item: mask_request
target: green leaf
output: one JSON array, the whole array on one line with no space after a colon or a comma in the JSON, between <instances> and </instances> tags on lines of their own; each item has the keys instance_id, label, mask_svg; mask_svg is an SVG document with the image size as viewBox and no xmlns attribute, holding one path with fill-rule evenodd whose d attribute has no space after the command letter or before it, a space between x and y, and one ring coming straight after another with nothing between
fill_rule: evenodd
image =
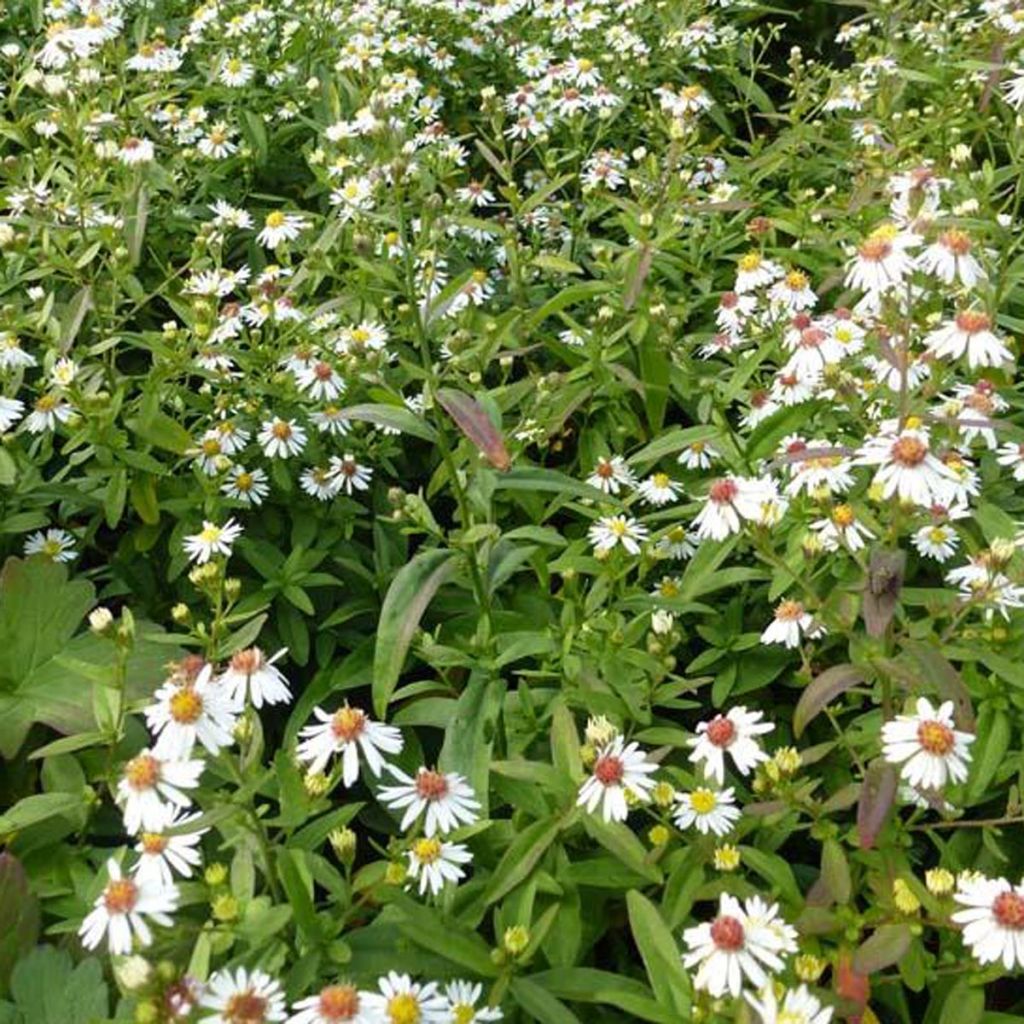
<instances>
[{"instance_id":1,"label":"green leaf","mask_svg":"<svg viewBox=\"0 0 1024 1024\"><path fill-rule=\"evenodd\" d=\"M976 743L972 744L973 756L967 782L966 804L977 803L984 795L1004 762L1010 745L1012 730L1010 719L1004 711L991 705L984 705L979 719Z\"/></svg>"},{"instance_id":2,"label":"green leaf","mask_svg":"<svg viewBox=\"0 0 1024 1024\"><path fill-rule=\"evenodd\" d=\"M786 902L798 907L803 905L803 897L790 865L782 856L753 847L741 846L740 849L742 861L771 885L776 893Z\"/></svg>"},{"instance_id":3,"label":"green leaf","mask_svg":"<svg viewBox=\"0 0 1024 1024\"><path fill-rule=\"evenodd\" d=\"M86 809L81 793L52 792L30 795L20 800L0 816L0 836L9 835L53 818L68 815L83 817Z\"/></svg>"},{"instance_id":4,"label":"green leaf","mask_svg":"<svg viewBox=\"0 0 1024 1024\"><path fill-rule=\"evenodd\" d=\"M656 906L637 890L630 890L626 897L630 926L658 1003L686 1020L692 1011L692 987L689 976L683 966L679 951L671 932Z\"/></svg>"},{"instance_id":5,"label":"green leaf","mask_svg":"<svg viewBox=\"0 0 1024 1024\"><path fill-rule=\"evenodd\" d=\"M506 689L505 681L481 670L475 670L456 704L445 731L445 739L437 761L441 770L458 772L467 778L481 804L480 817L488 818L488 777L495 734L498 726L498 719Z\"/></svg>"},{"instance_id":6,"label":"green leaf","mask_svg":"<svg viewBox=\"0 0 1024 1024\"><path fill-rule=\"evenodd\" d=\"M454 552L448 549L428 549L419 553L395 575L385 597L378 622L373 668L372 696L377 717L383 719L389 702L402 669L406 653L423 614L436 592L455 571Z\"/></svg>"},{"instance_id":7,"label":"green leaf","mask_svg":"<svg viewBox=\"0 0 1024 1024\"><path fill-rule=\"evenodd\" d=\"M109 998L100 960L90 956L74 967L69 952L49 946L39 946L15 966L11 981L12 996L22 1015L23 1024L65 1024L106 1019L109 1015Z\"/></svg>"},{"instance_id":8,"label":"green leaf","mask_svg":"<svg viewBox=\"0 0 1024 1024\"><path fill-rule=\"evenodd\" d=\"M454 963L482 977L495 977L501 972L492 959L488 945L480 936L458 924L449 918L444 918L438 910L422 906L402 893L394 899L393 904L402 914L397 924L401 932L418 944Z\"/></svg>"},{"instance_id":9,"label":"green leaf","mask_svg":"<svg viewBox=\"0 0 1024 1024\"><path fill-rule=\"evenodd\" d=\"M423 418L402 405L374 404L361 404L344 408L341 413L344 419L364 421L382 427L399 431L432 442L436 442L437 436L435 429Z\"/></svg>"},{"instance_id":10,"label":"green leaf","mask_svg":"<svg viewBox=\"0 0 1024 1024\"><path fill-rule=\"evenodd\" d=\"M654 1000L646 986L636 980L603 970L581 967L568 967L530 975L529 980L557 997L571 1002L596 1003L613 1006L624 1011L632 1018L664 1024L679 1024L680 1018Z\"/></svg>"},{"instance_id":11,"label":"green leaf","mask_svg":"<svg viewBox=\"0 0 1024 1024\"><path fill-rule=\"evenodd\" d=\"M40 910L38 900L30 890L25 872L20 861L9 853L3 851L0 855L0 997L7 995L12 969L20 958L27 955L37 941L40 927Z\"/></svg>"},{"instance_id":12,"label":"green leaf","mask_svg":"<svg viewBox=\"0 0 1024 1024\"><path fill-rule=\"evenodd\" d=\"M879 926L855 951L853 959L853 967L859 974L870 975L899 962L909 949L913 938L910 926L904 923Z\"/></svg>"},{"instance_id":13,"label":"green leaf","mask_svg":"<svg viewBox=\"0 0 1024 1024\"><path fill-rule=\"evenodd\" d=\"M567 500L574 497L610 504L620 504L616 499L604 494L596 488L557 471L539 467L527 466L517 466L502 474L495 480L495 488L499 490L514 490L552 492L560 494Z\"/></svg>"},{"instance_id":14,"label":"green leaf","mask_svg":"<svg viewBox=\"0 0 1024 1024\"><path fill-rule=\"evenodd\" d=\"M634 833L625 825L615 822L607 822L593 814L582 814L582 821L585 831L603 847L621 861L626 867L655 884L661 884L663 876L659 867L649 859L649 853Z\"/></svg>"},{"instance_id":15,"label":"green leaf","mask_svg":"<svg viewBox=\"0 0 1024 1024\"><path fill-rule=\"evenodd\" d=\"M720 428L714 425L699 425L681 429L673 429L663 434L629 457L628 461L631 466L644 467L657 461L667 455L675 454L697 443L713 441L720 435Z\"/></svg>"},{"instance_id":16,"label":"green leaf","mask_svg":"<svg viewBox=\"0 0 1024 1024\"><path fill-rule=\"evenodd\" d=\"M484 904L488 905L499 900L528 877L563 828L562 820L556 817L533 822L519 833L505 852L488 881L483 897Z\"/></svg>"},{"instance_id":17,"label":"green leaf","mask_svg":"<svg viewBox=\"0 0 1024 1024\"><path fill-rule=\"evenodd\" d=\"M303 851L292 849L278 849L274 858L280 879L292 909L297 928L307 941L315 945L323 940L320 925L317 919L312 896L313 884Z\"/></svg>"},{"instance_id":18,"label":"green leaf","mask_svg":"<svg viewBox=\"0 0 1024 1024\"><path fill-rule=\"evenodd\" d=\"M511 983L511 993L520 1007L527 1012L530 1018L543 1024L581 1024L578 1018L567 1007L544 988L525 978L515 978Z\"/></svg>"}]
</instances>

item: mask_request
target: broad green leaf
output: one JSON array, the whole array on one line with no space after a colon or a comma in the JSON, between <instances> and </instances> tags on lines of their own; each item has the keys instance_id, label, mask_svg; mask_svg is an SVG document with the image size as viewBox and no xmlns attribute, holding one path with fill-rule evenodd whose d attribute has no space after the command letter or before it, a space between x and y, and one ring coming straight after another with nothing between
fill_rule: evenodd
<instances>
[{"instance_id":1,"label":"broad green leaf","mask_svg":"<svg viewBox=\"0 0 1024 1024\"><path fill-rule=\"evenodd\" d=\"M347 407L342 410L342 418L367 422L379 427L395 430L436 443L437 437L435 429L424 419L402 405L379 404L363 404Z\"/></svg>"},{"instance_id":2,"label":"broad green leaf","mask_svg":"<svg viewBox=\"0 0 1024 1024\"><path fill-rule=\"evenodd\" d=\"M529 1019L545 1024L581 1024L578 1017L570 1011L567 1007L544 988L525 978L515 978L511 983L511 993L516 1002L529 1015Z\"/></svg>"},{"instance_id":3,"label":"broad green leaf","mask_svg":"<svg viewBox=\"0 0 1024 1024\"><path fill-rule=\"evenodd\" d=\"M397 926L406 936L418 944L439 954L451 962L482 977L496 977L500 970L492 959L488 945L479 935L442 916L439 910L422 906L407 896L401 895L394 900L394 905L401 913Z\"/></svg>"},{"instance_id":4,"label":"broad green leaf","mask_svg":"<svg viewBox=\"0 0 1024 1024\"><path fill-rule=\"evenodd\" d=\"M388 704L402 669L407 651L422 616L436 592L455 571L454 551L446 549L428 549L419 553L395 575L385 597L378 622L373 668L373 704L378 718L385 718Z\"/></svg>"},{"instance_id":5,"label":"broad green leaf","mask_svg":"<svg viewBox=\"0 0 1024 1024\"><path fill-rule=\"evenodd\" d=\"M529 980L559 998L570 1002L597 1003L616 1007L636 1019L655 1022L659 1024L678 1024L680 1017L653 999L650 991L641 982L608 971L582 967L568 967L530 975Z\"/></svg>"},{"instance_id":6,"label":"broad green leaf","mask_svg":"<svg viewBox=\"0 0 1024 1024\"><path fill-rule=\"evenodd\" d=\"M585 831L598 843L622 862L626 867L655 884L660 884L663 879L662 871L649 857L649 853L632 830L619 822L607 822L596 815L585 813L581 818Z\"/></svg>"},{"instance_id":7,"label":"broad green leaf","mask_svg":"<svg viewBox=\"0 0 1024 1024\"><path fill-rule=\"evenodd\" d=\"M801 694L793 714L793 733L798 737L802 734L807 724L831 703L848 690L864 682L864 676L861 670L849 664L831 666L814 678Z\"/></svg>"},{"instance_id":8,"label":"broad green leaf","mask_svg":"<svg viewBox=\"0 0 1024 1024\"><path fill-rule=\"evenodd\" d=\"M441 770L458 772L466 777L481 804L480 817L488 817L489 770L493 745L506 688L505 681L478 669L472 675L454 707L454 711L447 724L444 742L437 761Z\"/></svg>"},{"instance_id":9,"label":"broad green leaf","mask_svg":"<svg viewBox=\"0 0 1024 1024\"><path fill-rule=\"evenodd\" d=\"M31 891L23 866L19 860L7 852L0 852L0 998L7 994L12 970L16 962L30 951L38 939L40 926L40 910L37 897Z\"/></svg>"},{"instance_id":10,"label":"broad green leaf","mask_svg":"<svg viewBox=\"0 0 1024 1024\"><path fill-rule=\"evenodd\" d=\"M13 999L21 1013L24 1024L65 1024L107 1019L109 1013L109 996L100 960L90 956L74 966L69 952L49 946L39 946L15 966L11 979L11 990Z\"/></svg>"},{"instance_id":11,"label":"broad green leaf","mask_svg":"<svg viewBox=\"0 0 1024 1024\"><path fill-rule=\"evenodd\" d=\"M505 852L488 881L483 898L486 905L499 900L527 878L556 838L564 825L560 817L533 822L519 833Z\"/></svg>"},{"instance_id":12,"label":"broad green leaf","mask_svg":"<svg viewBox=\"0 0 1024 1024\"><path fill-rule=\"evenodd\" d=\"M689 976L683 967L677 943L657 907L638 890L630 890L626 896L630 926L658 1004L686 1019L692 1010L692 987Z\"/></svg>"}]
</instances>

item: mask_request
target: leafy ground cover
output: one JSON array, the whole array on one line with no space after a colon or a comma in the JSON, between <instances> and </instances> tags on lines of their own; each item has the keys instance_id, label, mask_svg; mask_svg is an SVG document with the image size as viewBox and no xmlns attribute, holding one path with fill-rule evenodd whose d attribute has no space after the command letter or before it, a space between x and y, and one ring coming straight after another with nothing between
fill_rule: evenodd
<instances>
[{"instance_id":1,"label":"leafy ground cover","mask_svg":"<svg viewBox=\"0 0 1024 1024\"><path fill-rule=\"evenodd\" d=\"M119 1020L147 1024L469 1024L486 1021L993 1024L1024 1020L1022 501L1024 438L1016 336L1024 327L1020 228L1024 13L1012 0L789 5L640 0L213 0L192 10L176 1L34 0L3 12L0 394L0 1024Z\"/></svg>"}]
</instances>

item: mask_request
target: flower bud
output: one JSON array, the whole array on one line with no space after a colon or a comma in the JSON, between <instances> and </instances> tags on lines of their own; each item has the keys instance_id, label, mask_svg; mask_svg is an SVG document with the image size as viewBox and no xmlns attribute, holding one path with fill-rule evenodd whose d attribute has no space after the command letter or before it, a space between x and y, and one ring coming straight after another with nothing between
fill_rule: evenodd
<instances>
[{"instance_id":1,"label":"flower bud","mask_svg":"<svg viewBox=\"0 0 1024 1024\"><path fill-rule=\"evenodd\" d=\"M357 847L357 837L355 832L347 827L332 830L329 834L328 838L334 852L339 861L348 867L352 864L355 858Z\"/></svg>"},{"instance_id":2,"label":"flower bud","mask_svg":"<svg viewBox=\"0 0 1024 1024\"><path fill-rule=\"evenodd\" d=\"M530 937L528 929L521 925L515 925L506 929L503 936L503 949L513 957L520 955L525 950L529 943Z\"/></svg>"},{"instance_id":3,"label":"flower bud","mask_svg":"<svg viewBox=\"0 0 1024 1024\"><path fill-rule=\"evenodd\" d=\"M113 616L108 608L102 606L93 610L89 615L89 621L90 629L95 633L102 636L111 626L113 622Z\"/></svg>"}]
</instances>

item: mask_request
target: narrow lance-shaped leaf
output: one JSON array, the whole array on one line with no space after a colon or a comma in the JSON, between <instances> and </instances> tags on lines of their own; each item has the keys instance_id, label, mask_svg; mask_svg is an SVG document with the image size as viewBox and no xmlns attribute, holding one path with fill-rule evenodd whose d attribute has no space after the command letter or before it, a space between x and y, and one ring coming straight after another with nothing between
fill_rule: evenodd
<instances>
[{"instance_id":1,"label":"narrow lance-shaped leaf","mask_svg":"<svg viewBox=\"0 0 1024 1024\"><path fill-rule=\"evenodd\" d=\"M676 942L657 908L640 892L632 890L626 894L630 926L657 1000L662 1005L675 1011L684 1019L688 1017L692 1007L691 981L683 967Z\"/></svg>"},{"instance_id":2,"label":"narrow lance-shaped leaf","mask_svg":"<svg viewBox=\"0 0 1024 1024\"><path fill-rule=\"evenodd\" d=\"M378 626L374 658L372 691L374 708L378 717L384 717L392 693L399 677L409 645L425 610L440 587L455 571L454 552L446 549L431 549L419 553L397 573L391 583L381 610Z\"/></svg>"},{"instance_id":3,"label":"narrow lance-shaped leaf","mask_svg":"<svg viewBox=\"0 0 1024 1024\"><path fill-rule=\"evenodd\" d=\"M808 723L838 697L853 687L864 682L864 677L861 671L851 664L843 664L829 668L814 678L801 695L794 711L793 722L794 733L798 737L802 734Z\"/></svg>"},{"instance_id":4,"label":"narrow lance-shaped leaf","mask_svg":"<svg viewBox=\"0 0 1024 1024\"><path fill-rule=\"evenodd\" d=\"M864 850L873 848L876 839L891 812L897 789L898 777L894 767L882 760L877 760L868 767L861 790L857 811L857 824L860 848Z\"/></svg>"},{"instance_id":5,"label":"narrow lance-shaped leaf","mask_svg":"<svg viewBox=\"0 0 1024 1024\"><path fill-rule=\"evenodd\" d=\"M506 472L512 464L502 436L480 404L470 396L452 389L440 389L436 398L456 423L461 431L480 451L493 467Z\"/></svg>"},{"instance_id":6,"label":"narrow lance-shaped leaf","mask_svg":"<svg viewBox=\"0 0 1024 1024\"><path fill-rule=\"evenodd\" d=\"M862 612L867 632L871 637L879 637L884 634L895 613L903 581L907 553L900 551L890 551L875 549L871 555L863 596Z\"/></svg>"},{"instance_id":7,"label":"narrow lance-shaped leaf","mask_svg":"<svg viewBox=\"0 0 1024 1024\"><path fill-rule=\"evenodd\" d=\"M909 949L913 937L909 925L901 923L881 926L861 944L854 954L852 964L855 971L863 975L869 975L899 962Z\"/></svg>"}]
</instances>

